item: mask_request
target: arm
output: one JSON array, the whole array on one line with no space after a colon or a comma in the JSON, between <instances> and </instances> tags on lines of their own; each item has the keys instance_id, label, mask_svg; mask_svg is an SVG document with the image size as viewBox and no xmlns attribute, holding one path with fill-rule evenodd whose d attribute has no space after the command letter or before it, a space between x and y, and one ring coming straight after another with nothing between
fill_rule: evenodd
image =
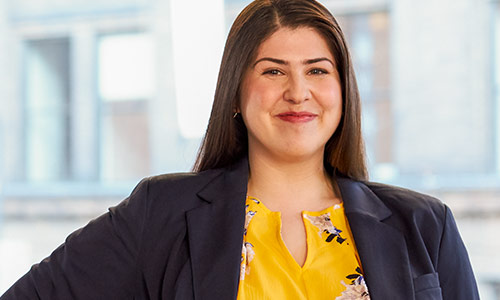
<instances>
[{"instance_id":1,"label":"arm","mask_svg":"<svg viewBox=\"0 0 500 300\"><path fill-rule=\"evenodd\" d=\"M117 206L109 209L109 212L93 220L87 225L71 234L62 245L55 250L50 256L38 264L33 266L29 272L20 279L2 296L0 300L43 299L57 300L82 299L130 299L139 282L137 260L140 251L141 239L146 212L148 187L148 180L143 180L134 190L131 195Z\"/></svg>"},{"instance_id":2,"label":"arm","mask_svg":"<svg viewBox=\"0 0 500 300\"><path fill-rule=\"evenodd\" d=\"M449 208L445 206L445 216L443 232L439 251L438 270L439 278L442 291L443 299L448 300L459 300L457 299L472 300L479 299L478 290L466 249L460 236L455 221Z\"/></svg>"}]
</instances>

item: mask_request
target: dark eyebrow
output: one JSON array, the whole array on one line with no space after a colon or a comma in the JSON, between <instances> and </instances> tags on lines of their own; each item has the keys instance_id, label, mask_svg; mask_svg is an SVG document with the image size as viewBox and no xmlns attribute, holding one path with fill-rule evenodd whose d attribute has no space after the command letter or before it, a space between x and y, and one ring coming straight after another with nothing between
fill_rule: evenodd
<instances>
[{"instance_id":1,"label":"dark eyebrow","mask_svg":"<svg viewBox=\"0 0 500 300\"><path fill-rule=\"evenodd\" d=\"M285 61L280 59L272 58L268 57L264 57L256 61L253 66L254 67L260 62L264 61L268 61L276 63L282 65L288 65L288 62Z\"/></svg>"},{"instance_id":2,"label":"dark eyebrow","mask_svg":"<svg viewBox=\"0 0 500 300\"><path fill-rule=\"evenodd\" d=\"M331 63L333 67L334 66L335 68L335 64L329 59L325 57L320 57L322 58L318 58L306 60L302 63L307 64L312 64L322 61L327 61Z\"/></svg>"},{"instance_id":3,"label":"dark eyebrow","mask_svg":"<svg viewBox=\"0 0 500 300\"><path fill-rule=\"evenodd\" d=\"M289 64L287 61L279 59L269 57L265 57L256 61L253 65L254 68L259 62L266 61L268 61L282 65L287 65ZM303 61L303 64L313 64L322 61L326 61L330 62L335 68L335 64L329 59L325 57L319 57L321 58L308 59Z\"/></svg>"}]
</instances>

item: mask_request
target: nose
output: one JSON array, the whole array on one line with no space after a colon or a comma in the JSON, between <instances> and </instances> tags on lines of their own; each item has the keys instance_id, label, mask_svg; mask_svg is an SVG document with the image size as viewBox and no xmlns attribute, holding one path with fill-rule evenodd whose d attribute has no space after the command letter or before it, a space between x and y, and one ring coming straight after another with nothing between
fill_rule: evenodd
<instances>
[{"instance_id":1,"label":"nose","mask_svg":"<svg viewBox=\"0 0 500 300\"><path fill-rule=\"evenodd\" d=\"M296 74L289 77L285 91L283 96L285 101L290 102L295 104L299 104L310 99L311 97L311 92L306 79L303 75Z\"/></svg>"}]
</instances>

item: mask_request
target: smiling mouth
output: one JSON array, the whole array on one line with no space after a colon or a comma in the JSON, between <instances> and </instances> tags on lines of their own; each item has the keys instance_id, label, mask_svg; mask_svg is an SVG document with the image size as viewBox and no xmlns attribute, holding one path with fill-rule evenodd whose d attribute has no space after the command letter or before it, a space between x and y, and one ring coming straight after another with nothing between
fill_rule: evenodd
<instances>
[{"instance_id":1,"label":"smiling mouth","mask_svg":"<svg viewBox=\"0 0 500 300\"><path fill-rule=\"evenodd\" d=\"M278 114L275 116L284 121L294 123L303 123L308 122L314 120L317 116L318 115L313 113L307 112L286 112Z\"/></svg>"}]
</instances>

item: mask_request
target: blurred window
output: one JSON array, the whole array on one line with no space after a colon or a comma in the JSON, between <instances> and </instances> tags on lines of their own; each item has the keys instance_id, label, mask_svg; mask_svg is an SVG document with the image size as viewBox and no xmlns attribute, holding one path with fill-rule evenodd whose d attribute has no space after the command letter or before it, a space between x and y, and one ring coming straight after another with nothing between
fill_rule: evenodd
<instances>
[{"instance_id":1,"label":"blurred window","mask_svg":"<svg viewBox=\"0 0 500 300\"><path fill-rule=\"evenodd\" d=\"M71 100L69 94L70 86L70 62L69 58L70 48L70 42L68 38L30 40L25 42L25 60L24 83L23 87L25 103L25 159L26 163L25 176L27 181L51 181L62 180L71 178L71 172L68 161L70 156L69 137L69 108Z\"/></svg>"},{"instance_id":2,"label":"blurred window","mask_svg":"<svg viewBox=\"0 0 500 300\"><path fill-rule=\"evenodd\" d=\"M363 115L363 131L367 148L367 154L371 170L375 177L385 177L391 175L383 173L391 172L393 160L392 106L390 96L389 19L389 14L385 11L377 11L373 12L357 12L338 16L337 19L341 26L349 44L355 69L360 94L363 105L362 109Z\"/></svg>"},{"instance_id":3,"label":"blurred window","mask_svg":"<svg viewBox=\"0 0 500 300\"><path fill-rule=\"evenodd\" d=\"M151 35L143 32L102 35L98 39L98 92L101 105L100 148L100 176L102 180L107 181L129 180L148 175L150 164L149 160L150 154L148 110L148 103L154 92L154 66L153 41Z\"/></svg>"}]
</instances>

